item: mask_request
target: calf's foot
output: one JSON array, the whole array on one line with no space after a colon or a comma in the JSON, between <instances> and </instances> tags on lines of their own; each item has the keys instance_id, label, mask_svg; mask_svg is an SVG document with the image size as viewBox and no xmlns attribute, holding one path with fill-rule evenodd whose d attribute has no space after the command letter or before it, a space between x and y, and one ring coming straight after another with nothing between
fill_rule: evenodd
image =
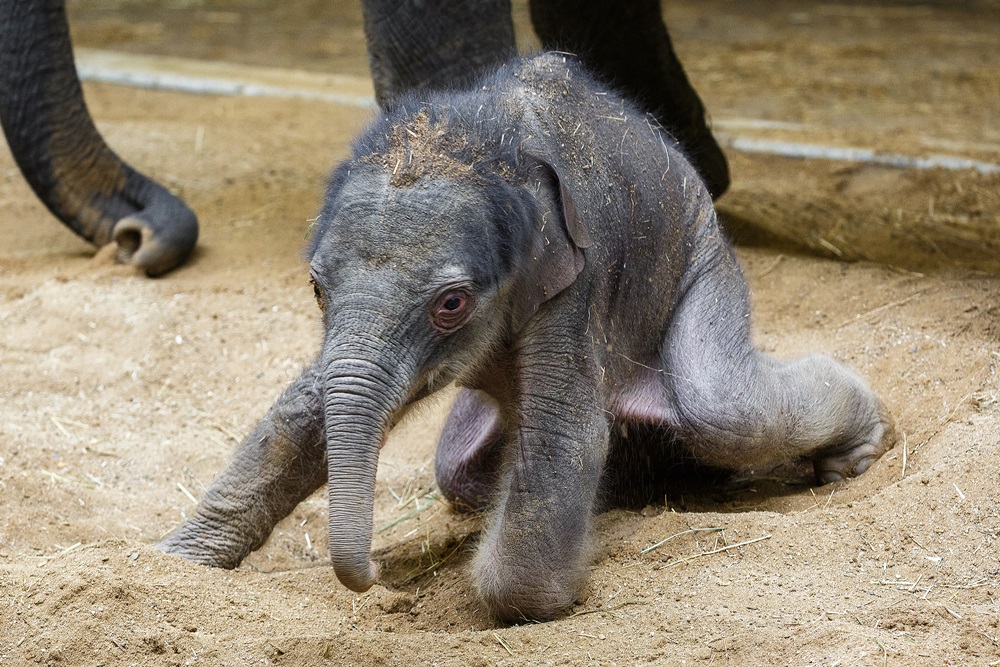
<instances>
[{"instance_id":1,"label":"calf's foot","mask_svg":"<svg viewBox=\"0 0 1000 667\"><path fill-rule=\"evenodd\" d=\"M816 480L821 484L831 483L862 474L880 457L895 445L898 436L891 415L883 403L879 402L877 418L868 431L851 440L848 444L824 450L812 458Z\"/></svg>"}]
</instances>

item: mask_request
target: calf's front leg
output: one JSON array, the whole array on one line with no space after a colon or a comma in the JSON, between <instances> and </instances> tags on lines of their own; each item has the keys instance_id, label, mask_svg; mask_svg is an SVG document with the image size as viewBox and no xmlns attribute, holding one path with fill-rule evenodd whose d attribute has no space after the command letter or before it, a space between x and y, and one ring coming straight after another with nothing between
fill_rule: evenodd
<instances>
[{"instance_id":1,"label":"calf's front leg","mask_svg":"<svg viewBox=\"0 0 1000 667\"><path fill-rule=\"evenodd\" d=\"M571 342L569 332L558 326L538 326L518 351L518 396L514 405L506 406L508 432L503 444L503 471L499 491L473 566L473 578L480 597L497 620L507 621L552 619L577 599L586 577L592 514L608 443L607 422L597 407L597 378L592 357L582 334Z\"/></svg>"},{"instance_id":2,"label":"calf's front leg","mask_svg":"<svg viewBox=\"0 0 1000 667\"><path fill-rule=\"evenodd\" d=\"M317 365L313 364L285 391L243 443L231 465L215 479L192 516L155 547L161 550L201 564L225 568L236 568L246 556L264 544L276 524L327 480L325 441L323 437L322 386Z\"/></svg>"}]
</instances>

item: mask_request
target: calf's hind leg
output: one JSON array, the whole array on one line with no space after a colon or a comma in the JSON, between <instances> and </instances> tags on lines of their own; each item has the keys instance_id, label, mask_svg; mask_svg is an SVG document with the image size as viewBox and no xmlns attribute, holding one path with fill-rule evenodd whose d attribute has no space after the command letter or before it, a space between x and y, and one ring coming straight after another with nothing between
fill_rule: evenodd
<instances>
[{"instance_id":1,"label":"calf's hind leg","mask_svg":"<svg viewBox=\"0 0 1000 667\"><path fill-rule=\"evenodd\" d=\"M503 438L503 428L498 406L490 396L479 390L462 389L454 403L440 437L435 462L435 474L438 485L444 495L458 511L474 511L484 509L495 493L499 480Z\"/></svg>"},{"instance_id":2,"label":"calf's hind leg","mask_svg":"<svg viewBox=\"0 0 1000 667\"><path fill-rule=\"evenodd\" d=\"M705 463L727 467L758 466L776 462L811 459L818 482L827 483L861 474L895 442L895 433L891 417L883 404L856 375L831 358L815 355L784 363L756 350L750 340L748 287L731 250L714 239L701 237L702 250L694 264L703 268L686 286L665 340L663 352L670 409L669 421L696 457Z\"/></svg>"}]
</instances>

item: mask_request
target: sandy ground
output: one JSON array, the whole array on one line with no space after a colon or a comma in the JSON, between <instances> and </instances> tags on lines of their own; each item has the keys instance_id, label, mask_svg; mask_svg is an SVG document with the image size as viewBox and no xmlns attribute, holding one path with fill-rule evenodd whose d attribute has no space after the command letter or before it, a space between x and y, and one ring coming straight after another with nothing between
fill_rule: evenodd
<instances>
[{"instance_id":1,"label":"sandy ground","mask_svg":"<svg viewBox=\"0 0 1000 667\"><path fill-rule=\"evenodd\" d=\"M6 152L0 153L0 535L0 664L87 665L494 665L988 665L1000 662L1000 503L1000 278L967 268L925 268L909 250L889 264L845 263L758 247L739 250L753 289L756 338L762 348L784 358L820 350L851 364L881 394L895 415L904 441L859 479L818 489L768 478L678 492L638 512L617 510L598 517L596 552L587 593L566 618L550 623L496 628L474 602L466 572L480 523L436 501L431 459L447 396L399 429L384 451L377 484L375 549L384 577L369 593L356 596L340 586L326 560L323 493L301 505L237 571L212 570L159 554L149 546L182 520L251 426L317 349L320 324L300 253L328 171L368 116L366 111L317 102L197 96L91 84L85 90L101 130L118 152L183 194L204 225L200 249L191 264L158 281L142 278L72 237L36 202ZM677 47L722 130L762 137L819 141L923 156L929 148L987 162L1000 162L998 14L989 4L913 5L688 3L669 6ZM912 171L731 153L735 184L721 209L820 218L829 193L841 193L839 215L861 226L888 207L965 219L997 218L997 177L965 171ZM168 14L143 13L141 4L94 2L72 4L78 41L88 46L240 60L261 5L196 8L187 33ZM347 74L364 75L361 52L331 45L360 36L355 9L333 39L275 39L260 63L314 69L326 57ZM951 192L947 211L928 207L927 192ZM808 129L762 128L745 119L800 123Z\"/></svg>"}]
</instances>

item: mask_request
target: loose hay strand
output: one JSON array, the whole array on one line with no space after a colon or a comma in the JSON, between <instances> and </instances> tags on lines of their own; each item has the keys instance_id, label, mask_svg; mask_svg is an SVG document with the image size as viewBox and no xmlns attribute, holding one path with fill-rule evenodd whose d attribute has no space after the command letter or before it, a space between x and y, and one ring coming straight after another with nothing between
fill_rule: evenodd
<instances>
[{"instance_id":1,"label":"loose hay strand","mask_svg":"<svg viewBox=\"0 0 1000 667\"><path fill-rule=\"evenodd\" d=\"M754 277L759 279L769 274L774 271L777 267L783 260L786 256L783 254L779 254L765 269L755 275Z\"/></svg>"},{"instance_id":2,"label":"loose hay strand","mask_svg":"<svg viewBox=\"0 0 1000 667\"><path fill-rule=\"evenodd\" d=\"M63 424L68 424L82 428L87 429L93 429L94 427L88 424L65 417L60 416L58 417L50 417L55 422Z\"/></svg>"},{"instance_id":3,"label":"loose hay strand","mask_svg":"<svg viewBox=\"0 0 1000 667\"><path fill-rule=\"evenodd\" d=\"M954 406L950 413L943 420L939 420L940 425L946 424L952 421L953 418L958 409L968 400L973 397L977 390L973 390L961 398Z\"/></svg>"},{"instance_id":4,"label":"loose hay strand","mask_svg":"<svg viewBox=\"0 0 1000 667\"><path fill-rule=\"evenodd\" d=\"M50 420L63 434L66 438L71 440L75 440L71 433L67 430L60 420L55 417L50 416Z\"/></svg>"},{"instance_id":5,"label":"loose hay strand","mask_svg":"<svg viewBox=\"0 0 1000 667\"><path fill-rule=\"evenodd\" d=\"M578 611L570 615L570 618L580 616L596 613L609 613L627 606L636 605L645 605L650 603L646 600L633 599L624 601L620 604L609 607L603 606L597 608Z\"/></svg>"},{"instance_id":6,"label":"loose hay strand","mask_svg":"<svg viewBox=\"0 0 1000 667\"><path fill-rule=\"evenodd\" d=\"M54 554L38 556L28 556L31 558L35 558L44 562L38 565L41 567L50 560L55 559L68 553L83 545L79 541L69 546L61 549Z\"/></svg>"},{"instance_id":7,"label":"loose hay strand","mask_svg":"<svg viewBox=\"0 0 1000 667\"><path fill-rule=\"evenodd\" d=\"M837 488L833 488L835 489L832 489L830 494L824 506L824 510L828 508L835 492Z\"/></svg>"},{"instance_id":8,"label":"loose hay strand","mask_svg":"<svg viewBox=\"0 0 1000 667\"><path fill-rule=\"evenodd\" d=\"M899 300L888 303L865 312L843 322L836 326L835 329L840 329L850 324L862 321L873 315L889 309L895 307L903 305L911 301L925 293L927 290L926 288L917 291L909 296Z\"/></svg>"},{"instance_id":9,"label":"loose hay strand","mask_svg":"<svg viewBox=\"0 0 1000 667\"><path fill-rule=\"evenodd\" d=\"M665 569L691 561L701 557L712 555L752 544L758 542L769 539L774 536L771 533L763 536L735 544L726 546L711 550L698 553L694 555L666 564L657 569Z\"/></svg>"},{"instance_id":10,"label":"loose hay strand","mask_svg":"<svg viewBox=\"0 0 1000 667\"><path fill-rule=\"evenodd\" d=\"M404 585L409 583L420 577L430 573L435 572L458 552L468 539L469 535L465 535L453 549L442 558L428 567L413 573L402 582ZM431 553L431 559L435 555Z\"/></svg>"},{"instance_id":11,"label":"loose hay strand","mask_svg":"<svg viewBox=\"0 0 1000 667\"><path fill-rule=\"evenodd\" d=\"M677 537L687 534L698 532L720 532L726 530L722 527L705 527L703 528L694 528L676 533L664 539L659 542L644 549L640 553L641 555L649 552L661 546L667 542Z\"/></svg>"},{"instance_id":12,"label":"loose hay strand","mask_svg":"<svg viewBox=\"0 0 1000 667\"><path fill-rule=\"evenodd\" d=\"M514 653L506 642L495 632L492 632L493 636L508 653L509 655L513 657Z\"/></svg>"},{"instance_id":13,"label":"loose hay strand","mask_svg":"<svg viewBox=\"0 0 1000 667\"><path fill-rule=\"evenodd\" d=\"M402 516L378 528L377 533L382 533L402 523L415 517L441 499L435 494L431 493L424 496L429 500L422 505L419 505L414 509Z\"/></svg>"},{"instance_id":14,"label":"loose hay strand","mask_svg":"<svg viewBox=\"0 0 1000 667\"><path fill-rule=\"evenodd\" d=\"M908 456L907 447L907 435L904 430L902 433L903 438L902 449L902 464L901 479L905 478L906 469L907 465L907 454Z\"/></svg>"},{"instance_id":15,"label":"loose hay strand","mask_svg":"<svg viewBox=\"0 0 1000 667\"><path fill-rule=\"evenodd\" d=\"M191 504L197 505L198 503L197 499L191 493L179 480L176 484L178 489L193 503Z\"/></svg>"}]
</instances>

